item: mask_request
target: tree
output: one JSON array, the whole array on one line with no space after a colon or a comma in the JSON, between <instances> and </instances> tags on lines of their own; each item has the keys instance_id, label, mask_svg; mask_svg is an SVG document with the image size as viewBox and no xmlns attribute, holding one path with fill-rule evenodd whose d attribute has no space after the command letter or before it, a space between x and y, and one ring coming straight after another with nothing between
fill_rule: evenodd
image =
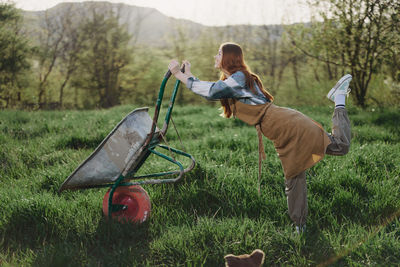
<instances>
[{"instance_id":1,"label":"tree","mask_svg":"<svg viewBox=\"0 0 400 267\"><path fill-rule=\"evenodd\" d=\"M391 89L392 100L399 105L400 101L400 37L400 15L393 17L392 38L397 41L397 45L388 48L388 52L385 57L384 64L385 62L385 69L390 78L389 82L391 83L392 91ZM400 10L400 2L397 2L396 10Z\"/></svg>"},{"instance_id":2,"label":"tree","mask_svg":"<svg viewBox=\"0 0 400 267\"><path fill-rule=\"evenodd\" d=\"M46 95L48 80L56 65L56 62L59 58L61 54L63 44L63 40L65 39L66 26L65 20L66 16L59 12L51 13L46 10L45 15L44 25L42 25L42 30L39 34L39 45L36 50L37 51L36 55L38 62L38 76L39 80L38 87L38 100L39 108L44 108L47 104Z\"/></svg>"},{"instance_id":3,"label":"tree","mask_svg":"<svg viewBox=\"0 0 400 267\"><path fill-rule=\"evenodd\" d=\"M340 67L342 71L350 71L353 77L352 85L353 95L358 106L365 107L368 89L372 76L380 70L384 58L390 48L399 44L399 37L394 38L392 33L398 19L398 2L389 0L371 0L367 1L359 0L326 0L322 1L310 0L310 5L319 8L323 23L314 28L310 27L306 33L301 36L309 41L307 45L303 45L299 38L294 38L294 43L303 53L326 63L327 71L332 72L332 66Z\"/></svg>"},{"instance_id":4,"label":"tree","mask_svg":"<svg viewBox=\"0 0 400 267\"><path fill-rule=\"evenodd\" d=\"M90 106L98 104L99 107L106 108L120 104L120 98L122 90L121 86L120 75L122 70L132 59L132 47L128 45L131 37L124 26L119 24L119 17L110 10L100 11L93 7L89 17L81 26L82 33L85 37L81 54L79 60L80 66L79 77L75 77L75 81L74 85L86 89L88 95L94 99L94 101L87 99L86 104Z\"/></svg>"},{"instance_id":5,"label":"tree","mask_svg":"<svg viewBox=\"0 0 400 267\"><path fill-rule=\"evenodd\" d=\"M28 45L27 40L21 32L21 21L22 19L17 9L11 4L0 3L0 107L8 108L11 105L16 102L21 101L21 96L20 87L18 83L20 75L29 68L28 60L27 59L30 52L30 49Z\"/></svg>"},{"instance_id":6,"label":"tree","mask_svg":"<svg viewBox=\"0 0 400 267\"><path fill-rule=\"evenodd\" d=\"M72 4L68 4L66 11L60 17L61 22L62 20L61 26L65 30L63 30L65 38L63 38L60 50L60 70L63 80L59 88L59 105L62 109L64 105L64 90L67 84L70 80L78 68L79 55L83 48L83 44L85 37L82 32L79 28L81 23L81 18L83 14L77 10L72 10Z\"/></svg>"},{"instance_id":7,"label":"tree","mask_svg":"<svg viewBox=\"0 0 400 267\"><path fill-rule=\"evenodd\" d=\"M254 47L251 52L249 57L254 63L254 72L262 76L267 77L264 86L266 86L271 93L275 94L278 88L278 84L276 81L278 69L284 69L286 65L281 67L282 57L278 57L278 55L280 44L278 47L278 38L276 38L276 34L278 34L278 29L273 26L262 25L264 26L260 26L259 30L254 37L255 41Z\"/></svg>"},{"instance_id":8,"label":"tree","mask_svg":"<svg viewBox=\"0 0 400 267\"><path fill-rule=\"evenodd\" d=\"M185 24L174 23L172 20L174 32L173 31L169 39L170 45L172 51L167 51L166 56L170 58L174 58L178 60L178 62L182 62L186 58L186 54L188 50L188 31L186 27L185 29ZM178 93L178 97L177 102L180 104L185 102L184 95L184 90L179 90Z\"/></svg>"},{"instance_id":9,"label":"tree","mask_svg":"<svg viewBox=\"0 0 400 267\"><path fill-rule=\"evenodd\" d=\"M291 26L284 27L280 25L264 25L259 26L258 30L253 38L254 39L250 55L251 62L254 67L255 73L261 75L265 86L273 95L277 94L282 83L284 73L289 70L292 72L291 77L293 77L294 82L294 86L299 93L302 88L300 82L301 73L300 68L305 60L305 56L292 46L288 40L285 32L288 31Z\"/></svg>"}]
</instances>

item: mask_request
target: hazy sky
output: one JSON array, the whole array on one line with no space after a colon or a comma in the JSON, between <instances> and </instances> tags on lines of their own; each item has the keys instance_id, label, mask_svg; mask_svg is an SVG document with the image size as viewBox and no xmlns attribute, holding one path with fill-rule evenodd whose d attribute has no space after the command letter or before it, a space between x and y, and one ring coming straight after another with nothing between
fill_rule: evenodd
<instances>
[{"instance_id":1,"label":"hazy sky","mask_svg":"<svg viewBox=\"0 0 400 267\"><path fill-rule=\"evenodd\" d=\"M275 24L300 22L309 21L310 17L310 12L305 3L307 0L107 0L108 2L119 3L125 3L131 5L151 7L156 8L165 15L177 18L184 18L206 25L248 24ZM72 0L68 1L62 0L0 0L2 2L12 2L16 3L16 7L26 10L44 10L52 7L62 2L82 2L82 0Z\"/></svg>"}]
</instances>

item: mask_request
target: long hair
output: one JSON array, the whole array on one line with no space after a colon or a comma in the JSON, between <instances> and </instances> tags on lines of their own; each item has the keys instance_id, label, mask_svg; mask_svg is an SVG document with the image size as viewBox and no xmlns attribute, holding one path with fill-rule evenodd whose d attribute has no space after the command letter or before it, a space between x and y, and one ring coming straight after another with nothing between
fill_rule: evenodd
<instances>
[{"instance_id":1,"label":"long hair","mask_svg":"<svg viewBox=\"0 0 400 267\"><path fill-rule=\"evenodd\" d=\"M221 44L220 48L222 52L221 69L221 75L220 79L224 81L227 77L224 71L231 75L236 72L240 71L244 73L246 80L246 85L252 92L256 94L255 82L259 88L266 98L273 102L273 96L266 90L265 90L261 81L257 75L251 72L250 68L245 64L242 48L238 44L229 42ZM222 99L220 100L223 110L223 117L230 118L232 114L229 104L228 99Z\"/></svg>"}]
</instances>

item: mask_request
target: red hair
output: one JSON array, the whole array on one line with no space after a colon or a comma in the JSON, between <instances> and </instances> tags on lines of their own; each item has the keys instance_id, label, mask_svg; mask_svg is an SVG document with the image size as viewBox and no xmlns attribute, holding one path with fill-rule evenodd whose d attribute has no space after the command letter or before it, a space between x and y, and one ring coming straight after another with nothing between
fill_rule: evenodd
<instances>
[{"instance_id":1,"label":"red hair","mask_svg":"<svg viewBox=\"0 0 400 267\"><path fill-rule=\"evenodd\" d=\"M265 90L261 81L257 75L251 72L250 68L245 64L242 48L237 44L228 42L221 44L220 48L222 52L222 57L220 66L222 71L220 79L224 81L227 77L224 71L231 75L236 72L240 71L244 73L246 80L246 85L252 92L256 94L255 82L259 88L266 98L273 102L273 96L266 90ZM230 118L232 114L229 104L228 99L222 99L220 100L223 110L223 117Z\"/></svg>"}]
</instances>

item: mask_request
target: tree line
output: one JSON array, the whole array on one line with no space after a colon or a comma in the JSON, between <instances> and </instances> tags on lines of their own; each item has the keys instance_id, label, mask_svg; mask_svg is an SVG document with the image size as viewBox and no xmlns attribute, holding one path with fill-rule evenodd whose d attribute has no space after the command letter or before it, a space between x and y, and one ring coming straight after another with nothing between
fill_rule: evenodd
<instances>
[{"instance_id":1,"label":"tree line","mask_svg":"<svg viewBox=\"0 0 400 267\"><path fill-rule=\"evenodd\" d=\"M309 2L318 11L318 18L310 23L281 26L252 26L248 25L217 27L209 27L193 39L184 23L176 23L174 32L167 36L167 45L160 47L143 46L136 42L143 16L138 16L133 35L128 32L126 23L121 20L120 9L102 9L94 5L88 10L78 10L71 4L55 12L45 12L41 27L33 33L26 30L21 12L9 3L0 3L0 108L39 109L78 109L107 108L117 105L130 103L141 104L151 104L155 101L159 85L169 60L173 58L180 60L187 59L191 61L194 73L203 80L218 80L218 73L213 67L213 58L221 42L233 41L242 45L249 65L261 78L268 89L283 103L317 105L321 99L312 96L326 91L326 87L343 74L349 73L353 74L352 97L355 104L364 108L370 105L400 105L400 42L399 3L395 1L327 0ZM184 104L200 100L185 90L180 90L177 102ZM325 8L321 8L321 3L325 4Z\"/></svg>"}]
</instances>

